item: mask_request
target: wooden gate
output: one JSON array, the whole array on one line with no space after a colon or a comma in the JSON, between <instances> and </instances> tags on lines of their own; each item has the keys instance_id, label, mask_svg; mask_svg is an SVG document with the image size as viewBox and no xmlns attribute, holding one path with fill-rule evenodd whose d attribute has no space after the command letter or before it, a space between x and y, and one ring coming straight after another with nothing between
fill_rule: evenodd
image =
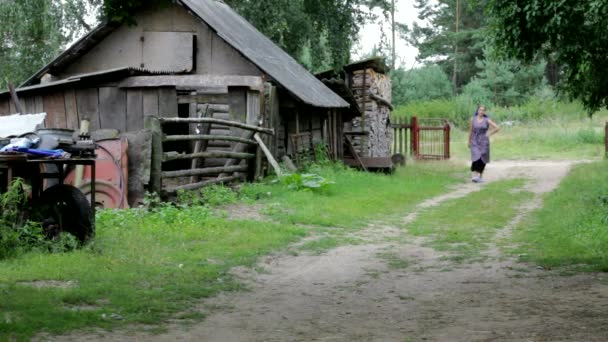
<instances>
[{"instance_id":1,"label":"wooden gate","mask_svg":"<svg viewBox=\"0 0 608 342\"><path fill-rule=\"evenodd\" d=\"M417 159L436 160L444 160L450 158L450 133L451 129L448 121L444 119L422 118L412 117L409 121L403 118L396 119L396 122L391 124L394 131L394 136L393 153L405 155L408 152Z\"/></svg>"}]
</instances>

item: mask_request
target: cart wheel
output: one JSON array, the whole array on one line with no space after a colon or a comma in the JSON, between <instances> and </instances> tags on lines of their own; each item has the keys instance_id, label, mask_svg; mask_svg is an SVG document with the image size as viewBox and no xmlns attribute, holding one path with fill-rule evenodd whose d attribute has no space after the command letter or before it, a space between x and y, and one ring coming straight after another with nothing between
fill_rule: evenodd
<instances>
[{"instance_id":1,"label":"cart wheel","mask_svg":"<svg viewBox=\"0 0 608 342\"><path fill-rule=\"evenodd\" d=\"M42 193L40 200L40 209L39 213L42 215L43 227L51 239L57 236L62 232L67 232L75 236L79 241L84 243L94 235L94 229L91 223L91 208L89 203L84 194L78 189L69 185L60 184L49 188Z\"/></svg>"}]
</instances>

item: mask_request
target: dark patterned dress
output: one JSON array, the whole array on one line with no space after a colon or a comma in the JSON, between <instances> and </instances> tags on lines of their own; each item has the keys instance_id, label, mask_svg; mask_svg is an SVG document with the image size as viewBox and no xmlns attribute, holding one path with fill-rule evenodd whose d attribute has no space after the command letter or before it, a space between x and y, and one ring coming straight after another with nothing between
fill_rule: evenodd
<instances>
[{"instance_id":1,"label":"dark patterned dress","mask_svg":"<svg viewBox=\"0 0 608 342\"><path fill-rule=\"evenodd\" d=\"M489 121L488 123L489 117L484 114L483 120L479 121L475 115L472 119L471 150L472 171L481 172L490 161L490 142L487 133L490 126Z\"/></svg>"}]
</instances>

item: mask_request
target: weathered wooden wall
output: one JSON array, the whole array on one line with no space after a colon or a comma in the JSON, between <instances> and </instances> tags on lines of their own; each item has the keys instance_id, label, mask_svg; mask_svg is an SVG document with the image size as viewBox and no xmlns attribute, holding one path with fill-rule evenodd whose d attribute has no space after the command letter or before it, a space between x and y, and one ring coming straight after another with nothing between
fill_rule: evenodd
<instances>
[{"instance_id":1,"label":"weathered wooden wall","mask_svg":"<svg viewBox=\"0 0 608 342\"><path fill-rule=\"evenodd\" d=\"M26 114L46 112L47 116L45 123L45 128L64 128L78 130L80 121L87 117L90 121L90 129L118 129L121 133L138 131L144 128L144 115L153 115L167 117L177 117L177 95L176 88L124 89L113 87L100 87L96 88L57 90L38 95L24 95L19 97ZM16 110L9 100L0 100L0 115L17 114Z\"/></svg>"},{"instance_id":2,"label":"weathered wooden wall","mask_svg":"<svg viewBox=\"0 0 608 342\"><path fill-rule=\"evenodd\" d=\"M62 79L73 75L129 66L164 71L182 71L181 64L176 62L185 60L189 54L194 58L195 74L234 75L254 75L259 76L263 74L260 70L224 41L200 19L189 13L181 6L174 4L161 11L154 11L144 12L136 18L137 26L124 25L113 32L85 55L68 68L60 75L55 75ZM196 55L192 56L195 49L187 50L187 33L196 36ZM173 48L165 45L174 44Z\"/></svg>"}]
</instances>

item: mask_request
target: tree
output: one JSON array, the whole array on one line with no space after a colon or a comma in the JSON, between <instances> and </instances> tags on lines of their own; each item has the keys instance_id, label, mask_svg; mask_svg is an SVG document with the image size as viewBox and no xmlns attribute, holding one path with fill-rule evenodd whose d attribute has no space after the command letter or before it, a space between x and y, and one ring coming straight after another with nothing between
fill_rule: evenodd
<instances>
[{"instance_id":1,"label":"tree","mask_svg":"<svg viewBox=\"0 0 608 342\"><path fill-rule=\"evenodd\" d=\"M6 89L8 82L19 84L33 73L41 68L59 53L76 36L88 30L89 26L84 20L90 4L76 0L0 0L0 62L0 89Z\"/></svg>"},{"instance_id":2,"label":"tree","mask_svg":"<svg viewBox=\"0 0 608 342\"><path fill-rule=\"evenodd\" d=\"M508 60L495 58L496 54L490 49L486 49L485 54L485 59L477 61L477 65L481 70L465 88L465 93L471 94L471 90L480 87L485 89L484 94L488 94L488 100L494 104L504 106L509 106L521 104L531 96L543 85L546 62L542 61L532 61L526 64L516 60L510 59Z\"/></svg>"},{"instance_id":3,"label":"tree","mask_svg":"<svg viewBox=\"0 0 608 342\"><path fill-rule=\"evenodd\" d=\"M436 63L441 66L445 73L452 76L453 89L455 93L472 78L479 70L476 64L477 60L482 58L485 38L485 31L486 23L484 15L485 0L416 0L416 8L420 11L418 18L429 25L414 24L409 37L410 43L419 49L418 60Z\"/></svg>"},{"instance_id":4,"label":"tree","mask_svg":"<svg viewBox=\"0 0 608 342\"><path fill-rule=\"evenodd\" d=\"M590 114L602 107L608 107L608 36L605 31L608 26L608 3L604 0L564 0L560 1L544 0L491 0L489 11L495 44L506 55L525 61L531 61L539 54L546 56L550 60L558 61L562 75L561 76L560 89L565 91L573 98L581 99Z\"/></svg>"},{"instance_id":5,"label":"tree","mask_svg":"<svg viewBox=\"0 0 608 342\"><path fill-rule=\"evenodd\" d=\"M452 92L450 82L444 71L438 65L430 65L420 68L407 71L401 68L391 72L391 77L393 85L393 105L398 106L413 101L435 100L436 99L449 98Z\"/></svg>"}]
</instances>

